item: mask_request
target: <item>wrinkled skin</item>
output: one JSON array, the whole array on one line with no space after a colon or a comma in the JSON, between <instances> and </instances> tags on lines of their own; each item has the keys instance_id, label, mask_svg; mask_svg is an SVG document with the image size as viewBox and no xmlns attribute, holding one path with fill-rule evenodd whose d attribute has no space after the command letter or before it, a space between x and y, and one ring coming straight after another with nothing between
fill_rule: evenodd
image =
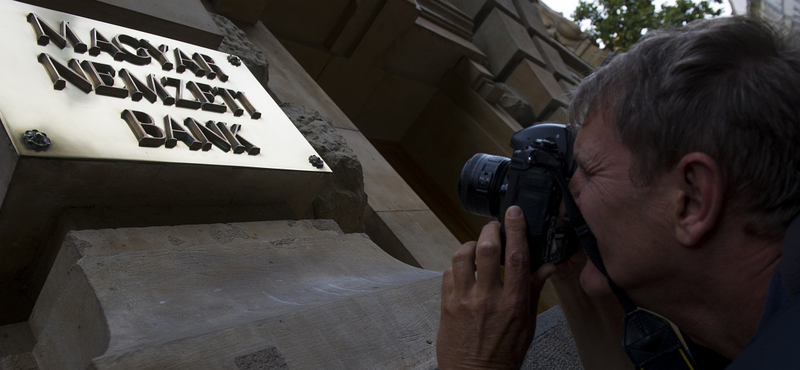
<instances>
[{"instance_id":1,"label":"wrinkled skin","mask_svg":"<svg viewBox=\"0 0 800 370\"><path fill-rule=\"evenodd\" d=\"M544 265L534 272L530 272L530 258L526 238L524 217L519 207L513 206L506 212L506 256L504 273L499 263L501 251L499 222L491 222L484 227L477 242L469 242L461 246L453 257L453 266L443 273L441 321L437 339L437 355L440 369L519 369L534 335L537 304L541 290L547 278L556 269L550 264Z\"/></svg>"}]
</instances>

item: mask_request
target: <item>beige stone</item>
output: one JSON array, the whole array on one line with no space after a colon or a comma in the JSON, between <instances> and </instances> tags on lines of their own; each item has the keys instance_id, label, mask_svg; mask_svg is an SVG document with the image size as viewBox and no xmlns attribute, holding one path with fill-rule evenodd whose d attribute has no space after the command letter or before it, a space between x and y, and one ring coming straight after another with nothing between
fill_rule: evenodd
<instances>
[{"instance_id":1,"label":"beige stone","mask_svg":"<svg viewBox=\"0 0 800 370\"><path fill-rule=\"evenodd\" d=\"M368 196L368 203L374 211L381 211L424 210L428 209L424 202L417 196L407 183L402 179L377 150L373 147L365 136L358 131L340 130L342 135L356 154L361 162L365 175L364 180L365 190Z\"/></svg>"},{"instance_id":2,"label":"beige stone","mask_svg":"<svg viewBox=\"0 0 800 370\"><path fill-rule=\"evenodd\" d=\"M434 87L393 74L385 74L366 100L358 113L354 117L354 121L358 122L360 131L371 140L383 140L395 142L399 141L436 91Z\"/></svg>"},{"instance_id":3,"label":"beige stone","mask_svg":"<svg viewBox=\"0 0 800 370\"><path fill-rule=\"evenodd\" d=\"M356 117L366 101L383 78L387 72L380 69L374 68L372 64L367 63L360 59L356 60L349 60L333 56L316 81L319 85L348 117Z\"/></svg>"},{"instance_id":4,"label":"beige stone","mask_svg":"<svg viewBox=\"0 0 800 370\"><path fill-rule=\"evenodd\" d=\"M388 256L362 234L342 234L333 222L318 221L286 221L80 231L68 235L44 290L52 298L39 300L30 322L37 340L33 353L42 368L84 368L91 363L94 368L163 368L171 366L235 369L243 364L265 363L296 368L372 368L379 366L427 369L435 360L434 342L438 316L440 274L408 266Z\"/></svg>"},{"instance_id":5,"label":"beige stone","mask_svg":"<svg viewBox=\"0 0 800 370\"><path fill-rule=\"evenodd\" d=\"M23 323L18 323L0 326L0 358L8 356L31 352L33 348L35 341L27 322L21 322Z\"/></svg>"},{"instance_id":6,"label":"beige stone","mask_svg":"<svg viewBox=\"0 0 800 370\"><path fill-rule=\"evenodd\" d=\"M528 99L534 112L537 116L537 120L543 120L559 107L565 107L569 104L566 95L561 87L556 80L552 73L540 66L526 60L521 62L509 77L506 83L515 89Z\"/></svg>"},{"instance_id":7,"label":"beige stone","mask_svg":"<svg viewBox=\"0 0 800 370\"><path fill-rule=\"evenodd\" d=\"M349 17L348 5L351 1L345 0L329 0L322 2L311 0L293 0L289 1L270 2L265 10L261 14L260 19L273 33L279 36L286 35L291 35L294 39L307 45L323 46L335 30L341 18Z\"/></svg>"},{"instance_id":8,"label":"beige stone","mask_svg":"<svg viewBox=\"0 0 800 370\"><path fill-rule=\"evenodd\" d=\"M358 3L355 9L343 25L340 32L336 35L335 39L329 39L326 45L332 54L345 57L350 57L367 32L373 25L376 15L379 14L385 2L380 0L363 0Z\"/></svg>"},{"instance_id":9,"label":"beige stone","mask_svg":"<svg viewBox=\"0 0 800 370\"><path fill-rule=\"evenodd\" d=\"M482 62L486 58L482 51L470 41L427 19L420 17L415 20L414 26L397 39L385 55L381 64L390 72L434 86L438 83L443 74L454 67L463 56Z\"/></svg>"},{"instance_id":10,"label":"beige stone","mask_svg":"<svg viewBox=\"0 0 800 370\"><path fill-rule=\"evenodd\" d=\"M263 24L259 22L253 26L244 26L243 29L249 40L263 52L272 67L270 74L270 86L272 91L281 102L291 102L311 108L332 119L335 128L356 129L350 120L332 100L309 75Z\"/></svg>"},{"instance_id":11,"label":"beige stone","mask_svg":"<svg viewBox=\"0 0 800 370\"><path fill-rule=\"evenodd\" d=\"M489 13L495 9L503 12L514 19L519 19L520 16L515 7L512 0L448 0L454 5L473 19L478 26L482 23Z\"/></svg>"},{"instance_id":12,"label":"beige stone","mask_svg":"<svg viewBox=\"0 0 800 370\"><path fill-rule=\"evenodd\" d=\"M464 57L457 64L454 69L455 74L462 78L465 84L476 90L482 86L485 80L493 80L493 75L481 64L471 59Z\"/></svg>"},{"instance_id":13,"label":"beige stone","mask_svg":"<svg viewBox=\"0 0 800 370\"><path fill-rule=\"evenodd\" d=\"M565 80L572 84L576 84L574 74L565 64L557 50L542 38L538 36L533 36L533 40L547 63L546 68L559 80Z\"/></svg>"},{"instance_id":14,"label":"beige stone","mask_svg":"<svg viewBox=\"0 0 800 370\"><path fill-rule=\"evenodd\" d=\"M473 42L487 54L488 68L496 77L498 81L504 81L508 74L523 60L530 60L542 65L546 65L541 55L532 41L524 27L506 14L494 9L476 31Z\"/></svg>"},{"instance_id":15,"label":"beige stone","mask_svg":"<svg viewBox=\"0 0 800 370\"><path fill-rule=\"evenodd\" d=\"M514 0L514 3L520 15L521 24L527 29L529 35L533 36L535 35L541 37L550 37L544 24L538 6L533 4L530 0Z\"/></svg>"},{"instance_id":16,"label":"beige stone","mask_svg":"<svg viewBox=\"0 0 800 370\"><path fill-rule=\"evenodd\" d=\"M399 260L411 265L434 271L443 271L451 266L452 255L461 244L457 241L432 211L428 210L420 210L418 211L395 211L367 212L367 228L371 230L373 234L380 235L376 242L388 253Z\"/></svg>"},{"instance_id":17,"label":"beige stone","mask_svg":"<svg viewBox=\"0 0 800 370\"><path fill-rule=\"evenodd\" d=\"M313 202L307 218L332 219L346 232L364 232L364 215L367 202L367 196L364 191L363 173L361 165L357 157L341 135L334 129L330 119L322 116L316 111L291 103L285 103L280 106L333 172L332 176L328 176L324 185Z\"/></svg>"}]
</instances>

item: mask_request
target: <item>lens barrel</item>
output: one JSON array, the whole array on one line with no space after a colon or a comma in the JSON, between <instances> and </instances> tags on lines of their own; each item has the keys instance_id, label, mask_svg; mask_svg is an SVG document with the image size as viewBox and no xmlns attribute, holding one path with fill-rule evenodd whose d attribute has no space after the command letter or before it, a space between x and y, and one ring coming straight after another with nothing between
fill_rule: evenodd
<instances>
[{"instance_id":1,"label":"lens barrel","mask_svg":"<svg viewBox=\"0 0 800 370\"><path fill-rule=\"evenodd\" d=\"M466 211L475 214L497 218L504 193L502 187L508 182L506 177L510 161L507 157L478 153L466 162L461 172L459 183L459 200Z\"/></svg>"}]
</instances>

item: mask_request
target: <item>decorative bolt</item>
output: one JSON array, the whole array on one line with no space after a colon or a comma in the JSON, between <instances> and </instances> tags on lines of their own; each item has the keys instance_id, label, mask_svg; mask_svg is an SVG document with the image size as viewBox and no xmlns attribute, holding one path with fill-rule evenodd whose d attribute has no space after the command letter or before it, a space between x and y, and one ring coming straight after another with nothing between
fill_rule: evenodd
<instances>
[{"instance_id":1,"label":"decorative bolt","mask_svg":"<svg viewBox=\"0 0 800 370\"><path fill-rule=\"evenodd\" d=\"M315 155L311 155L309 158L309 162L315 167L320 169L324 167L324 163L322 159L319 157Z\"/></svg>"},{"instance_id":2,"label":"decorative bolt","mask_svg":"<svg viewBox=\"0 0 800 370\"><path fill-rule=\"evenodd\" d=\"M32 149L36 151L43 151L48 149L51 145L51 141L44 132L41 132L37 130L28 130L22 135L22 139L24 144L27 148Z\"/></svg>"},{"instance_id":3,"label":"decorative bolt","mask_svg":"<svg viewBox=\"0 0 800 370\"><path fill-rule=\"evenodd\" d=\"M238 56L230 54L227 58L227 59L231 65L239 67L241 64L241 60Z\"/></svg>"}]
</instances>

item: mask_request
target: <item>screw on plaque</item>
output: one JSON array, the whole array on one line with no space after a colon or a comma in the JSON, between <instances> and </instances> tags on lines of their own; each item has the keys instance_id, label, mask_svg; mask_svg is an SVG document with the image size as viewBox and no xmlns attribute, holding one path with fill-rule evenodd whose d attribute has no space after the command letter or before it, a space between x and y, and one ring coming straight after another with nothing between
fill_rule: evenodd
<instances>
[{"instance_id":1,"label":"screw on plaque","mask_svg":"<svg viewBox=\"0 0 800 370\"><path fill-rule=\"evenodd\" d=\"M22 139L24 144L27 148L32 149L36 151L43 151L48 149L52 145L51 141L44 132L41 132L37 130L28 130L22 135Z\"/></svg>"},{"instance_id":2,"label":"screw on plaque","mask_svg":"<svg viewBox=\"0 0 800 370\"><path fill-rule=\"evenodd\" d=\"M315 167L320 169L324 167L324 163L322 159L319 157L315 155L311 155L309 158L309 162Z\"/></svg>"},{"instance_id":3,"label":"screw on plaque","mask_svg":"<svg viewBox=\"0 0 800 370\"><path fill-rule=\"evenodd\" d=\"M242 64L241 60L238 56L230 54L227 58L228 62L233 65L238 67L239 66Z\"/></svg>"}]
</instances>

